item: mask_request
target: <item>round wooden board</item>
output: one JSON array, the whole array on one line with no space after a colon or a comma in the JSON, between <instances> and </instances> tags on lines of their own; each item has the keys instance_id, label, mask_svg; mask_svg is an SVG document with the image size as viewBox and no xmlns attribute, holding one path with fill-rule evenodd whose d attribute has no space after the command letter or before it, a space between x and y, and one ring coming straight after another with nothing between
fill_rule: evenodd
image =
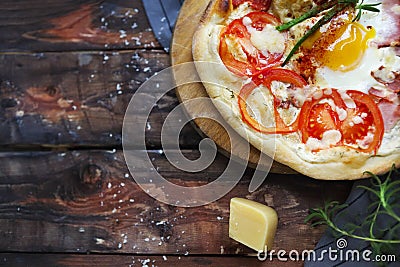
<instances>
[{"instance_id":1,"label":"round wooden board","mask_svg":"<svg viewBox=\"0 0 400 267\"><path fill-rule=\"evenodd\" d=\"M171 48L171 62L173 66L188 62L193 62L192 51L192 38L195 31L205 10L210 2L210 0L185 0L176 23ZM204 134L213 140L217 145L222 153L228 156L231 149L231 145L229 136L225 129L214 120L203 118L198 118L194 120L195 126L201 134ZM177 87L176 92L178 98L183 104L189 100L201 97L209 97L206 91L201 83L193 83L182 85ZM269 172L277 173L292 174L297 172L284 165L274 161ZM260 152L260 151L251 145L249 159L249 166L253 167L259 164ZM206 109L214 114L219 114L215 106L211 104L199 107L202 112ZM189 114L192 118L196 118L196 110L191 107ZM241 155L235 155L242 159Z\"/></svg>"}]
</instances>

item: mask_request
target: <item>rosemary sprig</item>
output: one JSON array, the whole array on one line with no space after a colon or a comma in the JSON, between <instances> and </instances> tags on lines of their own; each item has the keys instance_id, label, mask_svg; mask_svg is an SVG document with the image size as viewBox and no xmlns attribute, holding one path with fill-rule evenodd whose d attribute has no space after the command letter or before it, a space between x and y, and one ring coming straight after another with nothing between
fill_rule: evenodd
<instances>
[{"instance_id":1,"label":"rosemary sprig","mask_svg":"<svg viewBox=\"0 0 400 267\"><path fill-rule=\"evenodd\" d=\"M283 66L287 64L291 58L297 51L306 39L307 39L313 34L322 26L330 21L334 16L348 6L344 5L336 5L331 9L315 24L306 32L304 36L302 36L292 49L286 58L282 65Z\"/></svg>"},{"instance_id":2,"label":"rosemary sprig","mask_svg":"<svg viewBox=\"0 0 400 267\"><path fill-rule=\"evenodd\" d=\"M353 22L356 21L360 20L362 15L362 11L364 10L372 12L379 12L381 11L377 8L375 7L381 5L381 3L367 4L363 4L364 0L362 0L361 3L356 6L355 9L358 10L358 11L354 19L353 18Z\"/></svg>"},{"instance_id":3,"label":"rosemary sprig","mask_svg":"<svg viewBox=\"0 0 400 267\"><path fill-rule=\"evenodd\" d=\"M372 187L358 186L371 193L374 198L369 208L372 209L371 214L361 219L363 223L357 224L350 222L343 226L337 225L333 219L337 214L348 206L345 204L340 204L336 201L328 203L322 208L311 209L309 214L304 221L308 222L312 222L312 226L321 225L327 225L335 232L341 235L369 242L373 248L379 248L381 243L389 245L400 244L398 232L400 229L400 216L396 213L395 208L399 208L399 204L400 180L392 181L391 176L395 169L394 166L383 182L377 175L368 172L372 178ZM389 223L388 215L391 218L390 223L394 225L392 228L379 229L378 219L382 219ZM386 232L391 239L387 239L383 238ZM361 230L362 233L355 234L356 230ZM365 227L367 231L362 231Z\"/></svg>"},{"instance_id":4,"label":"rosemary sprig","mask_svg":"<svg viewBox=\"0 0 400 267\"><path fill-rule=\"evenodd\" d=\"M287 30L309 18L314 17L320 13L327 10L327 12L306 32L304 36L299 39L299 40L292 49L282 64L282 66L286 65L292 57L297 51L304 42L307 39L314 33L322 26L330 21L334 17L342 11L348 8L352 8L358 11L353 21L357 21L361 18L363 10L374 12L379 12L378 8L374 7L380 5L380 3L370 4L363 4L363 0L358 4L359 0L328 0L322 4L315 7L311 9L305 13L301 16L290 21L284 24L277 26L276 29L281 32Z\"/></svg>"},{"instance_id":5,"label":"rosemary sprig","mask_svg":"<svg viewBox=\"0 0 400 267\"><path fill-rule=\"evenodd\" d=\"M331 0L329 1L323 3L323 4L316 6L305 13L299 17L292 20L284 24L278 26L275 28L279 31L282 31L287 30L299 23L300 23L307 19L315 16L321 12L330 8L337 4L337 0Z\"/></svg>"}]
</instances>

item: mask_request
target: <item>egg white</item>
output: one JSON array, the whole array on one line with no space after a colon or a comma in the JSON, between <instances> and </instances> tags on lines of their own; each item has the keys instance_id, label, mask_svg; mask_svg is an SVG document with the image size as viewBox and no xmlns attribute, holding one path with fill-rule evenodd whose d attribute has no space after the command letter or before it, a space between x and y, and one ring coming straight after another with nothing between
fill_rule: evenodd
<instances>
[{"instance_id":1,"label":"egg white","mask_svg":"<svg viewBox=\"0 0 400 267\"><path fill-rule=\"evenodd\" d=\"M371 74L383 67L388 71L394 72L398 72L400 67L400 57L396 55L395 47L383 47L379 48L376 44L382 41L382 32L389 32L397 30L389 28L396 24L388 23L389 16L385 16L385 12L364 12L358 22L366 28L371 27L375 30L376 36L368 41L368 46L364 53L360 62L354 69L347 71L343 71L333 70L326 66L322 66L316 69L314 85L323 88L333 88L347 90L357 90L368 94L368 90L372 87L385 90L385 86L377 81ZM371 4L376 3L376 0L365 0L363 4Z\"/></svg>"},{"instance_id":2,"label":"egg white","mask_svg":"<svg viewBox=\"0 0 400 267\"><path fill-rule=\"evenodd\" d=\"M377 81L371 74L372 72L376 71L383 66L387 69L394 72L397 71L400 64L400 59L396 55L394 47L379 48L373 47L368 47L365 52L361 61L358 66L354 69L346 72L333 70L325 66L323 66L317 69L315 75L315 85L322 88L333 88L347 90L357 90L362 92L368 94L368 90L372 87L382 89L386 87Z\"/></svg>"}]
</instances>

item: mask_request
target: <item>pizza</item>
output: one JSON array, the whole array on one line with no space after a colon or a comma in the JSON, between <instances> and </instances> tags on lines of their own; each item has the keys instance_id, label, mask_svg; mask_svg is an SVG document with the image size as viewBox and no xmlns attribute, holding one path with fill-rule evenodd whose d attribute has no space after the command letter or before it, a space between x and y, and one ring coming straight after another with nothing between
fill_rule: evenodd
<instances>
[{"instance_id":1,"label":"pizza","mask_svg":"<svg viewBox=\"0 0 400 267\"><path fill-rule=\"evenodd\" d=\"M326 1L298 0L212 0L208 6L194 35L192 51L198 74L202 80L215 81L204 83L208 94L223 117L236 131L258 149L276 160L309 177L328 180L348 180L368 177L366 171L381 174L400 164L400 4L399 0L383 0L381 4L371 0Z\"/></svg>"}]
</instances>

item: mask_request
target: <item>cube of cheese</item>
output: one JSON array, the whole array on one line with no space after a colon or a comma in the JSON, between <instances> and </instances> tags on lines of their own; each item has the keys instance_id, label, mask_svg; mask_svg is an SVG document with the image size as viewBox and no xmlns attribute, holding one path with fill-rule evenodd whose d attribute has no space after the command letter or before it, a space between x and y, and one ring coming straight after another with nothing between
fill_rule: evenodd
<instances>
[{"instance_id":1,"label":"cube of cheese","mask_svg":"<svg viewBox=\"0 0 400 267\"><path fill-rule=\"evenodd\" d=\"M278 219L277 214L275 210L263 204L246 199L240 198L232 198L230 204L229 235L229 237L257 251L263 251L271 249L276 231Z\"/></svg>"}]
</instances>

